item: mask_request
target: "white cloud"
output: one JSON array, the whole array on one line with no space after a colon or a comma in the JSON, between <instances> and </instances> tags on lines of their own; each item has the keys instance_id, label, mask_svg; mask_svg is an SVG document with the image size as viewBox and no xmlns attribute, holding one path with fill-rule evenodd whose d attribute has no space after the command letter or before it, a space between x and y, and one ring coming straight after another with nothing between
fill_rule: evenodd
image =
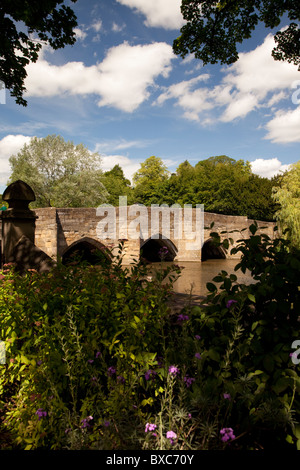
<instances>
[{"instance_id":1,"label":"white cloud","mask_svg":"<svg viewBox=\"0 0 300 470\"><path fill-rule=\"evenodd\" d=\"M121 155L103 155L105 156L101 156L102 162L102 167L103 171L108 171L112 169L115 165L119 164L122 169L124 173L125 177L131 181L134 173L140 168L140 163L125 156Z\"/></svg>"},{"instance_id":2,"label":"white cloud","mask_svg":"<svg viewBox=\"0 0 300 470\"><path fill-rule=\"evenodd\" d=\"M82 40L82 41L86 38L87 34L84 30L78 27L73 29L75 30L74 31L76 35L76 39Z\"/></svg>"},{"instance_id":3,"label":"white cloud","mask_svg":"<svg viewBox=\"0 0 300 470\"><path fill-rule=\"evenodd\" d=\"M300 105L298 107L292 110L286 110L288 111L281 110L276 113L274 118L267 123L266 128L268 132L265 138L270 140L274 143L278 143L282 144L296 142L300 142Z\"/></svg>"},{"instance_id":4,"label":"white cloud","mask_svg":"<svg viewBox=\"0 0 300 470\"><path fill-rule=\"evenodd\" d=\"M250 163L251 167L253 173L257 174L260 176L270 178L276 175L289 169L290 165L285 165L280 162L277 158L273 158L271 159L257 159L254 161Z\"/></svg>"},{"instance_id":5,"label":"white cloud","mask_svg":"<svg viewBox=\"0 0 300 470\"><path fill-rule=\"evenodd\" d=\"M180 29L184 22L181 12L180 8L181 4L181 0L116 0L121 4L129 7L142 14L146 17L145 25L149 27L159 27L171 30L176 29Z\"/></svg>"},{"instance_id":6,"label":"white cloud","mask_svg":"<svg viewBox=\"0 0 300 470\"><path fill-rule=\"evenodd\" d=\"M102 26L102 22L100 19L98 20L93 23L92 23L90 27L93 29L94 29L94 31L98 33L101 30Z\"/></svg>"},{"instance_id":7,"label":"white cloud","mask_svg":"<svg viewBox=\"0 0 300 470\"><path fill-rule=\"evenodd\" d=\"M11 168L9 162L9 157L18 153L24 145L29 143L32 137L21 135L7 135L0 140L0 186L4 185L6 187L7 182L11 173Z\"/></svg>"},{"instance_id":8,"label":"white cloud","mask_svg":"<svg viewBox=\"0 0 300 470\"><path fill-rule=\"evenodd\" d=\"M118 46L109 49L104 60L99 64L87 67L83 62L69 62L61 66L51 65L44 57L44 52L36 63L27 65L28 76L25 83L28 96L51 96L67 94L85 95L92 94L100 96L98 106L112 106L126 112L132 112L136 109L150 96L149 87L153 86L156 78L160 75L167 77L171 69L171 60L175 57L171 46L165 43L159 43L131 46L126 42Z\"/></svg>"},{"instance_id":9,"label":"white cloud","mask_svg":"<svg viewBox=\"0 0 300 470\"><path fill-rule=\"evenodd\" d=\"M287 111L279 110L279 105L283 106L282 101L292 97L292 88L299 77L299 72L294 64L275 61L270 54L275 44L273 36L269 34L262 44L252 51L240 54L239 59L235 64L222 68L223 77L219 84L213 86L203 85L201 82L210 78L208 74L202 74L188 81L183 81L172 85L159 96L155 103L160 105L171 99L175 100L175 104L183 109L182 115L187 119L201 122L202 125L215 122L230 122L237 119L244 119L250 112L260 109L267 109L271 116L275 116L266 126L268 131L267 138L275 142L300 142L299 110ZM186 60L192 67L191 56Z\"/></svg>"}]
</instances>

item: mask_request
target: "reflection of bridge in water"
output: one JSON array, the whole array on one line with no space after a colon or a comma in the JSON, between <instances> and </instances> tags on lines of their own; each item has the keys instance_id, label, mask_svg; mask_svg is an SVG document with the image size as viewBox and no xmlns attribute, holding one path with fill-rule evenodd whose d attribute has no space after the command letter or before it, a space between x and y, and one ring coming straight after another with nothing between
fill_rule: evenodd
<instances>
[{"instance_id":1,"label":"reflection of bridge in water","mask_svg":"<svg viewBox=\"0 0 300 470\"><path fill-rule=\"evenodd\" d=\"M213 231L221 234L221 239L231 237L236 245L237 239L249 237L249 226L254 222L246 217L238 216L231 216L204 212L204 229L201 244L191 249L191 232L196 229L195 221L193 221L188 232L183 230L180 238L174 236L179 223L171 215L169 228L166 232L162 215L154 233L151 208L142 207L140 214L131 213L129 207L113 208L115 213L115 230L104 237L99 234L99 224L105 225L105 215L103 211L100 215L96 208L50 208L34 209L37 217L35 224L35 245L53 258L61 257L63 262L67 262L75 253L82 255L85 260L95 262L95 252L100 250L105 253L107 247L116 252L121 238L125 239L124 244L124 263L129 264L134 259L139 259L142 255L147 261L154 262L160 260L159 253L162 247L167 247L168 253L165 260L179 262L198 261L215 258L231 258L230 249L226 252L212 244L210 223L214 222ZM275 225L273 222L258 222L259 227L265 227L262 231L273 238L273 229ZM145 221L139 216L143 213L147 216L148 232L141 228ZM127 234L135 232L135 237L118 236L122 234ZM125 228L124 224L124 210L126 211ZM182 219L184 216L184 209L182 209Z\"/></svg>"}]
</instances>

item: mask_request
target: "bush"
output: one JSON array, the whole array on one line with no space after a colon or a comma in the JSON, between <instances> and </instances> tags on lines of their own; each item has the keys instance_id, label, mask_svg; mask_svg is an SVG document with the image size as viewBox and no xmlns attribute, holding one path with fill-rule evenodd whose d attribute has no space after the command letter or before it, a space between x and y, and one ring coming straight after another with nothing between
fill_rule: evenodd
<instances>
[{"instance_id":1,"label":"bush","mask_svg":"<svg viewBox=\"0 0 300 470\"><path fill-rule=\"evenodd\" d=\"M299 408L300 383L296 362L291 355L294 341L299 333L299 280L300 253L289 246L287 241L279 238L273 241L265 235L257 235L257 225L252 225L250 239L242 240L235 250L243 256L235 269L250 270L254 280L251 285L238 284L236 274L222 272L207 285L208 294L204 304L192 308L187 305L178 315L172 314L167 302L180 271L177 266L157 269L152 280L147 279L147 268L136 262L128 270L122 267L122 244L119 254L112 264L98 268L81 265L61 266L49 273L41 275L31 271L20 277L10 265L3 270L0 297L0 337L5 341L7 361L0 380L0 395L3 418L2 426L11 436L10 448L31 449L172 449L180 450L292 448L300 447Z\"/></svg>"}]
</instances>

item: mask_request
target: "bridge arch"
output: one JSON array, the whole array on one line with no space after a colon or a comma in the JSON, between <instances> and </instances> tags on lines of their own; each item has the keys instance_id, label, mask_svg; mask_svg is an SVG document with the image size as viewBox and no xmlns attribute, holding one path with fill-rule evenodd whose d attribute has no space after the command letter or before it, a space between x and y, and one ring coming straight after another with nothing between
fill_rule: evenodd
<instances>
[{"instance_id":1,"label":"bridge arch","mask_svg":"<svg viewBox=\"0 0 300 470\"><path fill-rule=\"evenodd\" d=\"M161 234L157 234L152 236L146 240L141 240L140 249L140 256L144 259L149 262L156 262L161 261L163 253L163 257L164 261L173 261L177 255L178 249L170 239L164 238ZM166 249L164 253L164 248Z\"/></svg>"},{"instance_id":2,"label":"bridge arch","mask_svg":"<svg viewBox=\"0 0 300 470\"><path fill-rule=\"evenodd\" d=\"M77 240L70 245L65 250L62 255L62 263L66 265L71 263L78 262L82 261L92 265L100 265L107 262L111 262L111 255L109 251L105 245L99 241L89 237L84 237Z\"/></svg>"},{"instance_id":3,"label":"bridge arch","mask_svg":"<svg viewBox=\"0 0 300 470\"><path fill-rule=\"evenodd\" d=\"M209 238L209 239L205 241L202 247L201 258L202 261L205 261L209 259L224 259L226 258L226 254L223 248L215 245L212 238Z\"/></svg>"}]
</instances>

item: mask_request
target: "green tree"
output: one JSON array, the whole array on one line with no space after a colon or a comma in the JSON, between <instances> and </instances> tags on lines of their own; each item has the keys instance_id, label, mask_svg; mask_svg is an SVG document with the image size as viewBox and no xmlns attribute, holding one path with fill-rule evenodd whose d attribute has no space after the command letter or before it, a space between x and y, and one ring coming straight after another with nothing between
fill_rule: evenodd
<instances>
[{"instance_id":1,"label":"green tree","mask_svg":"<svg viewBox=\"0 0 300 470\"><path fill-rule=\"evenodd\" d=\"M70 7L63 5L64 0L13 0L1 0L0 9L0 79L4 82L5 86L16 99L16 103L26 106L28 102L22 97L25 90L24 81L27 75L26 70L26 66L31 62L36 62L43 42L47 43L54 49L58 49L75 43L75 34L73 30L77 24L76 16ZM70 0L74 3L78 0Z\"/></svg>"},{"instance_id":2,"label":"green tree","mask_svg":"<svg viewBox=\"0 0 300 470\"><path fill-rule=\"evenodd\" d=\"M50 135L42 139L33 138L29 144L25 144L19 153L9 159L12 171L9 183L19 179L29 184L35 193L36 200L31 207L96 207L105 201L108 195L101 181L102 171L100 167L101 159L98 153L91 153L83 144L75 145L71 141L66 142L61 136Z\"/></svg>"},{"instance_id":3,"label":"green tree","mask_svg":"<svg viewBox=\"0 0 300 470\"><path fill-rule=\"evenodd\" d=\"M279 222L281 227L283 230L288 229L288 236L293 244L300 249L300 160L292 165L290 170L285 173L282 178L281 185L273 189L273 196L275 201L280 204L280 207L276 213L276 217Z\"/></svg>"},{"instance_id":4,"label":"green tree","mask_svg":"<svg viewBox=\"0 0 300 470\"><path fill-rule=\"evenodd\" d=\"M121 167L117 164L110 170L105 172L102 178L102 181L105 187L109 194L107 201L108 203L118 207L119 201L119 196L127 196L127 204L129 205L133 203L133 197L131 185L130 180L126 179L123 171Z\"/></svg>"},{"instance_id":5,"label":"green tree","mask_svg":"<svg viewBox=\"0 0 300 470\"><path fill-rule=\"evenodd\" d=\"M141 163L141 168L133 175L134 193L134 203L141 203L146 205L157 204L162 204L163 189L165 184L169 177L169 173L166 166L164 164L161 159L155 156L151 156Z\"/></svg>"},{"instance_id":6,"label":"green tree","mask_svg":"<svg viewBox=\"0 0 300 470\"><path fill-rule=\"evenodd\" d=\"M255 28L259 23L263 23L266 28L274 28L279 26L283 15L287 15L290 21L288 28L282 31L278 31L275 37L276 47L272 50L272 55L275 60L283 60L298 65L300 71L300 31L299 27L300 13L300 4L298 0L222 0L218 1L212 0L201 1L197 0L182 0L181 10L186 23L181 29L181 34L173 43L174 52L184 58L189 53L194 53L195 57L202 60L203 64L220 62L224 64L230 64L238 60L237 43L241 43L246 39L250 38Z\"/></svg>"}]
</instances>

